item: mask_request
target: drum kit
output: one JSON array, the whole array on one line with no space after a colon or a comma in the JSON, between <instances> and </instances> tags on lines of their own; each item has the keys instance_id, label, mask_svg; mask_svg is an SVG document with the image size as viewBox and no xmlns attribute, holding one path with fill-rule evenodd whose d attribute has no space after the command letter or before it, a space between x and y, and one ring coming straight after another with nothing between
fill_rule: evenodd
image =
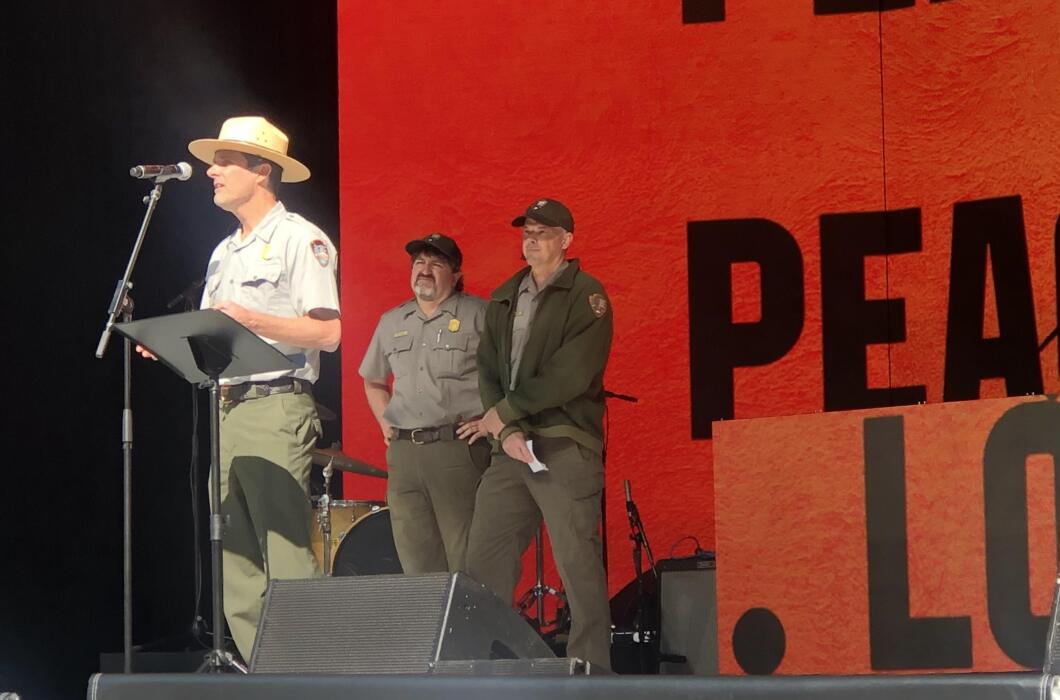
<instances>
[{"instance_id":1,"label":"drum kit","mask_svg":"<svg viewBox=\"0 0 1060 700\"><path fill-rule=\"evenodd\" d=\"M384 501L335 500L330 497L330 482L335 470L379 478L387 478L387 472L367 463L350 458L338 449L313 449L313 463L323 468L324 494L314 499L310 543L325 576L347 576L403 573L393 540L389 509Z\"/></svg>"}]
</instances>

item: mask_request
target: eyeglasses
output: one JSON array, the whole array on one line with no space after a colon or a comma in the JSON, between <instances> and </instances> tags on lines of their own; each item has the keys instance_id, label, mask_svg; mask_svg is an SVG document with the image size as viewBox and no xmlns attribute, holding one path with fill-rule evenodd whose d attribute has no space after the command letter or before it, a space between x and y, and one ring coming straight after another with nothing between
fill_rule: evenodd
<instances>
[{"instance_id":1,"label":"eyeglasses","mask_svg":"<svg viewBox=\"0 0 1060 700\"><path fill-rule=\"evenodd\" d=\"M524 226L522 233L523 240L529 239L540 240L548 240L561 235L562 231L561 229L554 227L536 226L532 227Z\"/></svg>"}]
</instances>

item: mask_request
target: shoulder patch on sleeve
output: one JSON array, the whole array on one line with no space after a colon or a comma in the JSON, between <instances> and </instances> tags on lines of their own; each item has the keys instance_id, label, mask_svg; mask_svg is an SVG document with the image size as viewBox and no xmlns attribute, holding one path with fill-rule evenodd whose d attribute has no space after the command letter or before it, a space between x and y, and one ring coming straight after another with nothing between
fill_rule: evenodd
<instances>
[{"instance_id":1,"label":"shoulder patch on sleeve","mask_svg":"<svg viewBox=\"0 0 1060 700\"><path fill-rule=\"evenodd\" d=\"M589 305L594 315L599 318L606 314L609 306L607 298L603 294L597 293L593 293L588 298Z\"/></svg>"},{"instance_id":2,"label":"shoulder patch on sleeve","mask_svg":"<svg viewBox=\"0 0 1060 700\"><path fill-rule=\"evenodd\" d=\"M322 267L327 267L331 260L330 251L326 242L320 239L315 239L309 244L311 249L313 256Z\"/></svg>"}]
</instances>

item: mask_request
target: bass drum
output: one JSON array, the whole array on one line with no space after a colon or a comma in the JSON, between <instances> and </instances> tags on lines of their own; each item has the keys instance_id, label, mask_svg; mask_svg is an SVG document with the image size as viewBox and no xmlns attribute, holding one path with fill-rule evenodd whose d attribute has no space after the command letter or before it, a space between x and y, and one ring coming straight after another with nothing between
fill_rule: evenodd
<instances>
[{"instance_id":1,"label":"bass drum","mask_svg":"<svg viewBox=\"0 0 1060 700\"><path fill-rule=\"evenodd\" d=\"M332 576L353 576L403 573L393 538L389 507L384 507L359 517L346 533L334 556Z\"/></svg>"},{"instance_id":2,"label":"bass drum","mask_svg":"<svg viewBox=\"0 0 1060 700\"><path fill-rule=\"evenodd\" d=\"M387 506L383 501L359 501L338 499L330 501L330 518L331 522L330 547L330 555L333 562L336 553L343 539L356 522L366 514L379 511ZM323 520L323 510L320 505L319 498L315 498L310 530L310 544L319 565L323 571L323 535L321 531L321 524Z\"/></svg>"}]
</instances>

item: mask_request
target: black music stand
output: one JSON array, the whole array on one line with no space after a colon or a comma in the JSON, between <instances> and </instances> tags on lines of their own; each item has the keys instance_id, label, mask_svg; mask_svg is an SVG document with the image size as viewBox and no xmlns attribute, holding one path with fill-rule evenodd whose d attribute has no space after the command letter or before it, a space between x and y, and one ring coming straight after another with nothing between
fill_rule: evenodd
<instances>
[{"instance_id":1,"label":"black music stand","mask_svg":"<svg viewBox=\"0 0 1060 700\"><path fill-rule=\"evenodd\" d=\"M209 389L211 405L211 522L210 526L214 628L213 647L200 670L216 673L231 668L247 672L224 648L226 626L223 609L222 542L224 523L220 513L220 446L219 442L220 404L220 379L298 368L291 360L245 327L220 311L210 309L144 319L115 325L114 330L134 342L148 349L166 366L187 381Z\"/></svg>"}]
</instances>

